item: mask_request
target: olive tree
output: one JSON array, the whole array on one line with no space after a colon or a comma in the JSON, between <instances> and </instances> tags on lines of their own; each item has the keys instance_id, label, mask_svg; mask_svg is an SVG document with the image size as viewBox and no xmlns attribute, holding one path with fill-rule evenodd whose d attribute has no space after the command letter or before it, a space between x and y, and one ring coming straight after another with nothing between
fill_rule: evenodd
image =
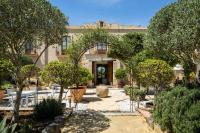
<instances>
[{"instance_id":1,"label":"olive tree","mask_svg":"<svg viewBox=\"0 0 200 133\"><path fill-rule=\"evenodd\" d=\"M22 90L24 85L23 84L26 77L22 76L20 69L23 65L19 60L24 54L24 49L26 44L30 42L34 42L34 40L45 43L45 48L40 51L42 51L38 56L38 57L34 63L35 65L45 50L51 45L55 44L60 43L61 39L63 35L66 31L65 26L67 23L65 16L60 12L60 10L50 4L49 1L43 0L1 0L0 5L0 52L4 57L7 56L16 68L13 74L16 80L16 87L17 85L16 92L17 90L16 96L16 100L14 108L14 115L13 120L18 120L19 108ZM35 46L39 46L43 43L36 43Z\"/></svg>"},{"instance_id":2,"label":"olive tree","mask_svg":"<svg viewBox=\"0 0 200 133\"><path fill-rule=\"evenodd\" d=\"M97 28L98 29L89 30L81 34L77 40L72 42L67 50L68 58L69 56L68 61L72 63L73 67L73 75L72 73L73 82L78 88L78 86L80 83L81 77L80 72L81 66L80 68L81 61L83 54L89 50L90 48L94 48L98 43L104 43L108 45L111 45L111 39L112 41L114 37L108 34L108 32L103 29Z\"/></svg>"},{"instance_id":3,"label":"olive tree","mask_svg":"<svg viewBox=\"0 0 200 133\"><path fill-rule=\"evenodd\" d=\"M137 74L140 81L140 82L143 86L150 87L150 86L155 87L156 91L156 93L161 90L167 87L172 81L174 77L174 74L172 69L171 66L164 61L156 59L148 59L143 62L140 62L137 67Z\"/></svg>"},{"instance_id":4,"label":"olive tree","mask_svg":"<svg viewBox=\"0 0 200 133\"><path fill-rule=\"evenodd\" d=\"M136 33L138 32L134 33L134 32L132 33L128 33L124 35L123 36L113 40L112 45L109 50L109 51L108 55L114 58L120 59L119 60L124 62L132 57L137 53L143 50L144 40L144 34L142 33Z\"/></svg>"},{"instance_id":5,"label":"olive tree","mask_svg":"<svg viewBox=\"0 0 200 133\"><path fill-rule=\"evenodd\" d=\"M72 83L71 79L72 73L72 68L71 64L67 63L60 62L58 61L53 61L55 62L51 62L45 66L44 70L41 72L41 76L43 80L49 83L50 82L56 83L60 85L61 87L59 95L59 100L58 100L61 104L62 100L62 98L64 90L64 88L68 88Z\"/></svg>"},{"instance_id":6,"label":"olive tree","mask_svg":"<svg viewBox=\"0 0 200 133\"><path fill-rule=\"evenodd\" d=\"M200 10L199 5L200 7L200 3L199 0L180 0L178 1L173 3L163 8L158 12L156 14L152 19L148 28L146 43L146 46L153 51L154 51L158 54L157 55L161 56L165 55L166 61L170 62L173 60L171 59L167 59L167 55L172 55L172 57L176 58L182 62L180 63L183 63L186 73L186 78L188 78L189 74L191 71L195 71L194 69L194 65L199 62L199 56L200 40L199 36L200 34L199 30L200 24L199 20L200 14L199 15Z\"/></svg>"}]
</instances>

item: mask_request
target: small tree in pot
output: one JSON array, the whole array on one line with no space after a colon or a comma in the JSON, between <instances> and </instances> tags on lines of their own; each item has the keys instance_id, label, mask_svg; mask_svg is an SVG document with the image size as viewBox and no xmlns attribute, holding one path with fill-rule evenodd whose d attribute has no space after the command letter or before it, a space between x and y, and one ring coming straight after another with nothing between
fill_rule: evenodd
<instances>
[{"instance_id":1,"label":"small tree in pot","mask_svg":"<svg viewBox=\"0 0 200 133\"><path fill-rule=\"evenodd\" d=\"M115 75L115 76L118 81L118 87L124 87L125 84L127 79L127 71L124 69L120 68L116 70Z\"/></svg>"},{"instance_id":2,"label":"small tree in pot","mask_svg":"<svg viewBox=\"0 0 200 133\"><path fill-rule=\"evenodd\" d=\"M88 82L89 81L93 79L92 75L87 68L81 67L79 67L78 70L77 77L76 75L77 79L78 80L74 81L74 84L76 84L76 87L71 88L70 93L71 91L72 98L73 100L78 102L82 100L82 98L86 91L86 87Z\"/></svg>"},{"instance_id":3,"label":"small tree in pot","mask_svg":"<svg viewBox=\"0 0 200 133\"><path fill-rule=\"evenodd\" d=\"M93 79L93 76L92 75L87 68L82 67L81 66L79 70L80 78L80 85L82 85L87 86L88 82L89 81Z\"/></svg>"}]
</instances>

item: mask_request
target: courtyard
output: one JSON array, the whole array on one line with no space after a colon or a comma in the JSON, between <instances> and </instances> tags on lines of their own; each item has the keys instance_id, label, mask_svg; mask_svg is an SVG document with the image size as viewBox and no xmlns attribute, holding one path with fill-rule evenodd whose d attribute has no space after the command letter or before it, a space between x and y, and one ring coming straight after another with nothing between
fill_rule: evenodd
<instances>
[{"instance_id":1,"label":"courtyard","mask_svg":"<svg viewBox=\"0 0 200 133\"><path fill-rule=\"evenodd\" d=\"M200 133L200 7L200 0L195 0L138 1L128 0L71 0L67 1L51 0L0 0L0 133L122 133Z\"/></svg>"}]
</instances>

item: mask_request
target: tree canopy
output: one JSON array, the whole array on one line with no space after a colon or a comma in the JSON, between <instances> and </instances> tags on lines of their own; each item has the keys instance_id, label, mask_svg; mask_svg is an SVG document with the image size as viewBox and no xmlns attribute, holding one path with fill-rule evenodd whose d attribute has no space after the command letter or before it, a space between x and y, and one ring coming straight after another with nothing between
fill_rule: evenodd
<instances>
[{"instance_id":1,"label":"tree canopy","mask_svg":"<svg viewBox=\"0 0 200 133\"><path fill-rule=\"evenodd\" d=\"M178 1L173 3L163 8L158 12L156 14L152 19L149 26L148 27L146 46L153 51L158 55L170 63L172 61L178 59L184 64L186 64L189 62L194 62L196 56L196 52L194 51L199 51L200 43L200 29L199 31L200 24L199 20L200 16L199 11L200 13L200 4L199 0L180 0Z\"/></svg>"},{"instance_id":2,"label":"tree canopy","mask_svg":"<svg viewBox=\"0 0 200 133\"><path fill-rule=\"evenodd\" d=\"M113 40L112 46L110 47L108 55L114 58L120 59L121 61L125 61L132 57L137 53L141 51L143 48L144 38L144 34L142 33L128 33L124 35L121 38Z\"/></svg>"},{"instance_id":3,"label":"tree canopy","mask_svg":"<svg viewBox=\"0 0 200 133\"><path fill-rule=\"evenodd\" d=\"M156 59L148 59L143 62L140 62L137 66L137 76L139 79L140 83L144 86L150 87L151 86L155 87L156 91L159 91L167 87L171 82L174 76L173 70L172 69L169 64L168 64L164 61Z\"/></svg>"},{"instance_id":4,"label":"tree canopy","mask_svg":"<svg viewBox=\"0 0 200 133\"><path fill-rule=\"evenodd\" d=\"M44 70L41 73L41 75L42 79L48 83L52 82L61 85L61 88L59 98L60 103L62 99L63 90L65 86L66 88L71 85L72 85L71 77L72 73L72 68L71 64L67 63L60 62L58 61L53 61L55 62L51 62L45 66Z\"/></svg>"},{"instance_id":5,"label":"tree canopy","mask_svg":"<svg viewBox=\"0 0 200 133\"><path fill-rule=\"evenodd\" d=\"M7 56L16 68L16 71L13 73L16 80L17 86L17 96L14 109L14 117L16 121L18 115L21 96L21 93L23 89L23 83L26 78L22 76L22 73L20 73L20 70L23 65L20 60L24 53L24 49L26 44L32 42L37 47L44 44L40 42L45 42L45 47L39 55L36 61L40 58L43 53L48 46L59 43L62 37L66 32L65 27L67 23L67 20L63 13L57 8L51 5L49 1L45 0L1 0L0 5L0 52L3 56Z\"/></svg>"}]
</instances>

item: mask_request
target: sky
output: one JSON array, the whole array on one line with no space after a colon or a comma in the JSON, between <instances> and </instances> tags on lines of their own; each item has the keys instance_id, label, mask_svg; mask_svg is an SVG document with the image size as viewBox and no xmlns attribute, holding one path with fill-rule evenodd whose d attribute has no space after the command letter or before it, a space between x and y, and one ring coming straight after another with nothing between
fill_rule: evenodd
<instances>
[{"instance_id":1,"label":"sky","mask_svg":"<svg viewBox=\"0 0 200 133\"><path fill-rule=\"evenodd\" d=\"M177 0L49 0L52 4L60 9L69 19L69 24L72 25L81 25L87 23L94 23L99 20L101 20L110 23L115 23L127 25L139 25L145 27L149 25L150 20L155 14L158 11L163 7Z\"/></svg>"}]
</instances>

